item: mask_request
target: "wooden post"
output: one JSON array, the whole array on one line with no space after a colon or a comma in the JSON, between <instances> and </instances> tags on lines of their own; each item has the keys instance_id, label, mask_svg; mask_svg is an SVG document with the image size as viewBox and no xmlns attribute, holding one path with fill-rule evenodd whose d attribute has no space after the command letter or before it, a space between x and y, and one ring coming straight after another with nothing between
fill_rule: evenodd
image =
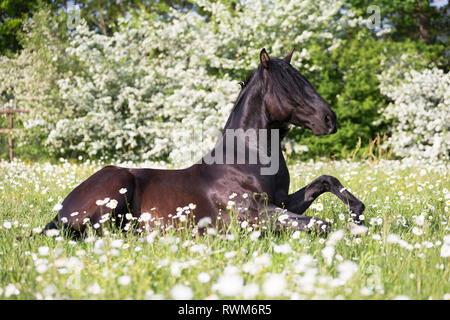
<instances>
[{"instance_id":1,"label":"wooden post","mask_svg":"<svg viewBox=\"0 0 450 320\"><path fill-rule=\"evenodd\" d=\"M16 113L25 113L29 112L29 110L21 109L0 109L0 114L8 114L9 122L9 128L7 129L0 129L0 133L8 133L9 135L8 139L9 149L9 158L12 163L14 156L14 144L12 134L14 122L13 124L13 115Z\"/></svg>"},{"instance_id":2,"label":"wooden post","mask_svg":"<svg viewBox=\"0 0 450 320\"><path fill-rule=\"evenodd\" d=\"M13 140L11 132L8 137L9 149L9 154L10 162L12 162L14 157L14 150L13 152L14 145ZM11 131L12 133L13 125L13 114L11 113L7 116L9 116L9 128Z\"/></svg>"}]
</instances>

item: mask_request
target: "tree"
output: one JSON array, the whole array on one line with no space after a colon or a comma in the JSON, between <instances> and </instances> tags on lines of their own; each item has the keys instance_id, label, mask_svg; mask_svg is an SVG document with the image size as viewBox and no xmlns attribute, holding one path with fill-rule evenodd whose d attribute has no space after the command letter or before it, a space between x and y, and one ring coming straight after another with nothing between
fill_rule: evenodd
<instances>
[{"instance_id":1,"label":"tree","mask_svg":"<svg viewBox=\"0 0 450 320\"><path fill-rule=\"evenodd\" d=\"M411 40L395 31L382 37L364 26L364 19L370 18L362 7L353 6L359 13L355 15L347 3L338 0L300 1L290 0L270 1L266 0L228 1L195 0L189 1L121 1L123 10L118 6L108 11L93 1L81 1L81 21L76 30L68 30L66 9L53 12L51 8L36 13L30 23L24 23L23 50L12 57L0 60L0 100L31 108L33 112L26 116L27 136L22 140L46 145L52 156L72 157L81 155L98 158L107 155L114 158L134 160L159 159L180 163L196 147L181 141L169 141L165 133L186 127L201 127L205 122L211 130L207 144L214 142L214 134L224 123L239 89L238 85L258 63L258 53L265 46L273 57L281 57L296 47L292 64L309 79L338 115L338 134L317 138L308 131L299 129L291 131L289 137L297 146L306 145L309 151L302 155L306 158L328 156L345 157L355 146L360 137L365 145L379 133L388 132L391 119L385 119L381 114L391 98L380 93L380 74L398 60L419 71L434 66L445 69L444 45L428 44L418 38ZM21 97L25 94L39 96L32 104ZM147 5L158 6L140 11L137 6ZM406 22L398 24L400 30L407 31ZM401 75L395 74L390 79L404 80Z\"/></svg>"},{"instance_id":2,"label":"tree","mask_svg":"<svg viewBox=\"0 0 450 320\"><path fill-rule=\"evenodd\" d=\"M445 5L437 7L433 1L423 0L347 0L352 6L352 10L359 16L368 16L367 9L371 6L375 5L380 8L381 20L381 27L387 27L392 28L392 32L385 36L397 41L410 40L421 40L428 44L439 42L444 43L448 43L447 34L449 27L448 10L450 9L448 1Z\"/></svg>"},{"instance_id":3,"label":"tree","mask_svg":"<svg viewBox=\"0 0 450 320\"><path fill-rule=\"evenodd\" d=\"M0 0L0 54L11 53L16 52L22 48L19 37L25 22L29 19L42 7L48 8L54 13L61 11L66 11L71 7L80 9L80 17L86 20L91 28L105 35L109 34L113 31L117 30L117 25L118 19L132 15L138 14L139 11L153 12L158 16L164 19L169 19L168 11L172 8L181 11L186 11L194 8L195 4L190 1L180 0L165 0L161 1L147 0L42 0Z\"/></svg>"},{"instance_id":4,"label":"tree","mask_svg":"<svg viewBox=\"0 0 450 320\"><path fill-rule=\"evenodd\" d=\"M18 34L21 30L24 21L28 19L32 16L33 10L37 8L39 4L38 0L23 1L5 0L0 0L0 54L4 54L8 52L15 52L21 48L18 37Z\"/></svg>"},{"instance_id":5,"label":"tree","mask_svg":"<svg viewBox=\"0 0 450 320\"><path fill-rule=\"evenodd\" d=\"M74 62L69 74L61 74L55 88L61 100L53 105L61 111L47 113L48 106L37 103L32 108L43 111L36 114L48 114L40 123L37 118L30 119L30 125L40 126L47 136L46 142L50 151L55 155L69 156L86 155L93 157L109 156L132 160L159 159L171 160L179 163L197 147L184 142L168 139L166 133L182 128L200 128L203 124L210 129L205 148L209 148L216 138L216 134L224 124L239 90L238 83L259 63L258 54L262 47L267 47L273 57L284 56L294 47L299 48L292 63L305 74L320 72L318 67L311 63L311 51L316 47L329 54L339 46L350 25L357 23L352 18L340 13L342 2L331 0L300 2L292 0L275 1L255 0L236 4L233 11L229 6L211 1L199 1L195 4L208 14L199 14L200 10L184 11L169 9L168 19L162 19L158 16L145 14L135 19L119 19L117 32L104 35L92 30L88 24L79 25L77 32L70 33L68 47L54 58Z\"/></svg>"}]
</instances>

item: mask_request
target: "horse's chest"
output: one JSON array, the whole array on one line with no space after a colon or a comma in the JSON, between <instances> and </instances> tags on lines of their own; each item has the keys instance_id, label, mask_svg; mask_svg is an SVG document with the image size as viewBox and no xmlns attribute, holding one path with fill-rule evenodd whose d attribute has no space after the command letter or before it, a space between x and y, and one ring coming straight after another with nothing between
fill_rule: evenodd
<instances>
[{"instance_id":1,"label":"horse's chest","mask_svg":"<svg viewBox=\"0 0 450 320\"><path fill-rule=\"evenodd\" d=\"M273 198L275 204L280 205L281 205L281 203L285 202L288 196L289 189L290 183L290 177L288 169L284 160L284 158L280 163L280 167L277 174L274 177L274 184L275 188Z\"/></svg>"},{"instance_id":2,"label":"horse's chest","mask_svg":"<svg viewBox=\"0 0 450 320\"><path fill-rule=\"evenodd\" d=\"M256 170L249 170L245 171L230 169L228 173L222 176L209 185L209 197L220 207L227 207L234 202L240 206L247 206L251 209L259 208L269 201L270 202L281 203L287 198L289 187L289 173L286 165L284 161L280 161L277 173L273 175L262 175Z\"/></svg>"}]
</instances>

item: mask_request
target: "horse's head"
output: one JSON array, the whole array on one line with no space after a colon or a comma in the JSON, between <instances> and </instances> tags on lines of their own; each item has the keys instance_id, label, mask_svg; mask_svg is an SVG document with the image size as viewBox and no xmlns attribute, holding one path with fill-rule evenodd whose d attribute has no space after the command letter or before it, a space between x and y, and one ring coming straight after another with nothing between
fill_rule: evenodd
<instances>
[{"instance_id":1,"label":"horse's head","mask_svg":"<svg viewBox=\"0 0 450 320\"><path fill-rule=\"evenodd\" d=\"M335 133L337 131L336 124L336 116L328 104L316 91L306 78L290 64L291 59L294 49L284 59L270 58L265 49L261 49L260 60L261 64L259 69L265 89L264 100L264 104L269 115L271 121L283 122L310 129L316 136Z\"/></svg>"}]
</instances>

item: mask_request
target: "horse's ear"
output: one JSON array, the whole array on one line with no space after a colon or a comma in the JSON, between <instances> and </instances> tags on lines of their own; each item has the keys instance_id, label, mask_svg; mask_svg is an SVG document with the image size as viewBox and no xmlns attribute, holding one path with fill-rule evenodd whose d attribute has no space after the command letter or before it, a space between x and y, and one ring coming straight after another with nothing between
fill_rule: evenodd
<instances>
[{"instance_id":1,"label":"horse's ear","mask_svg":"<svg viewBox=\"0 0 450 320\"><path fill-rule=\"evenodd\" d=\"M295 48L293 48L289 54L285 57L282 59L288 63L292 62L291 61L292 56L294 52Z\"/></svg>"},{"instance_id":2,"label":"horse's ear","mask_svg":"<svg viewBox=\"0 0 450 320\"><path fill-rule=\"evenodd\" d=\"M260 60L263 67L267 69L269 66L270 58L268 54L265 49L266 48L263 48L260 53Z\"/></svg>"}]
</instances>

